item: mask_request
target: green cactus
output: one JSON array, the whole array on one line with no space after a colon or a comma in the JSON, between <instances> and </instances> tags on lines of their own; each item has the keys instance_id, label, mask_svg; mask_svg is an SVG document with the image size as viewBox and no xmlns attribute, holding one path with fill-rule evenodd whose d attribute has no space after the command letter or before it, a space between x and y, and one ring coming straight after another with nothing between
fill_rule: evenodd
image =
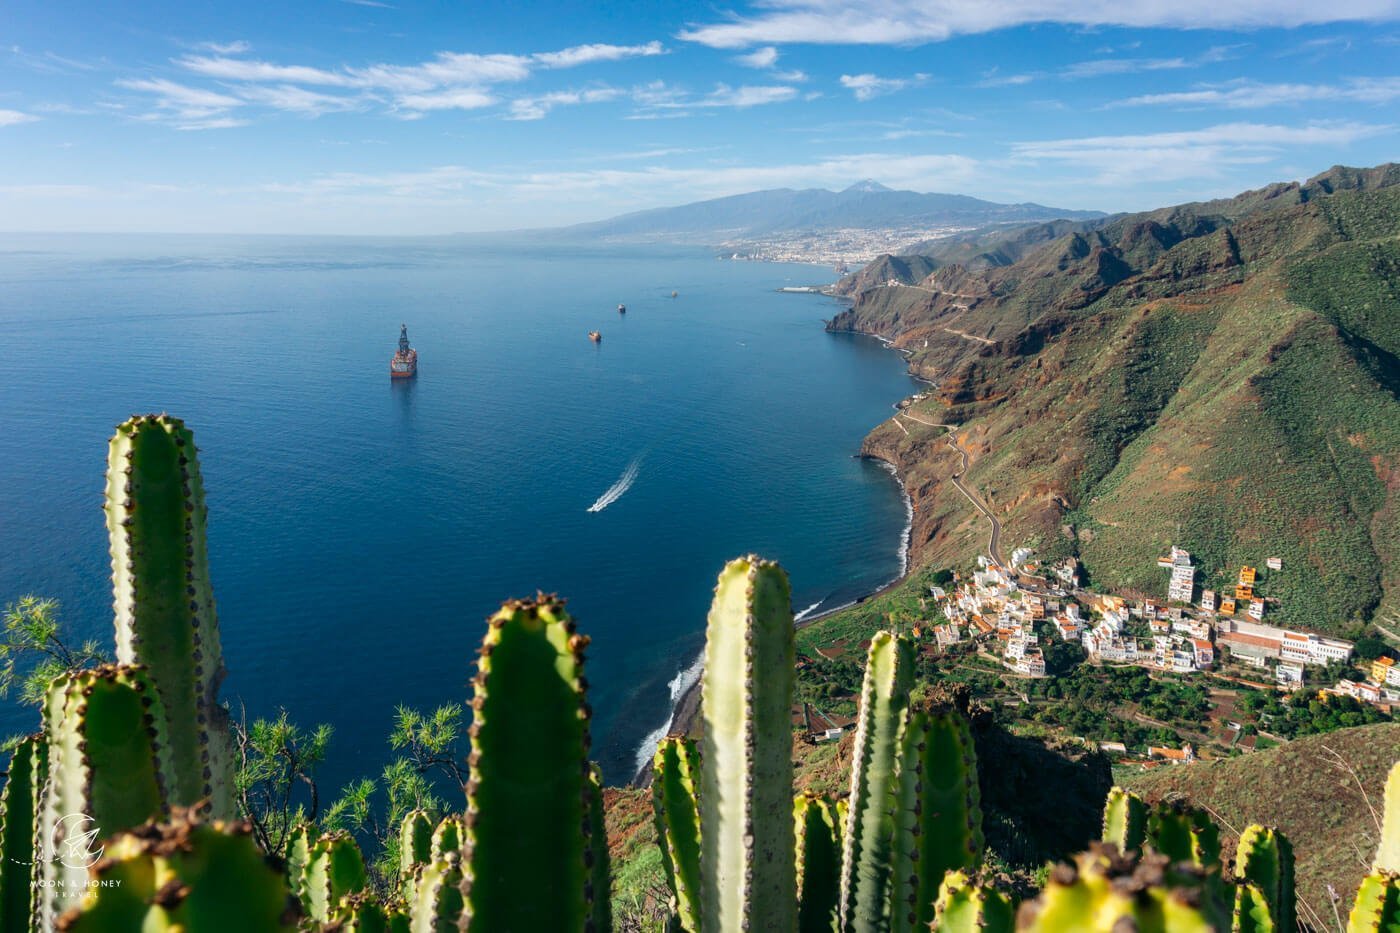
<instances>
[{"instance_id":1,"label":"green cactus","mask_svg":"<svg viewBox=\"0 0 1400 933\"><path fill-rule=\"evenodd\" d=\"M167 823L147 823L108 841L105 857L91 868L94 883L80 903L64 914L55 927L65 933L106 933L137 929L147 933L245 933L249 931L294 931L299 912L280 869L258 851L247 824L207 823L199 821L192 809L176 808Z\"/></svg>"},{"instance_id":2,"label":"green cactus","mask_svg":"<svg viewBox=\"0 0 1400 933\"><path fill-rule=\"evenodd\" d=\"M408 812L401 823L399 837L399 894L406 900L412 900L413 888L418 870L432 859L432 841L437 821L434 815L429 810L415 809Z\"/></svg>"},{"instance_id":3,"label":"green cactus","mask_svg":"<svg viewBox=\"0 0 1400 933\"><path fill-rule=\"evenodd\" d=\"M610 933L613 928L611 910L611 866L607 832L601 768L597 763L591 763L589 783L589 819L590 829L587 849L585 853L585 866L591 870L590 889L587 893L592 903L591 930L595 933Z\"/></svg>"},{"instance_id":4,"label":"green cactus","mask_svg":"<svg viewBox=\"0 0 1400 933\"><path fill-rule=\"evenodd\" d=\"M794 812L796 847L798 913L798 933L830 933L835 929L840 875L839 823L836 808L824 798L810 791L795 797Z\"/></svg>"},{"instance_id":5,"label":"green cactus","mask_svg":"<svg viewBox=\"0 0 1400 933\"><path fill-rule=\"evenodd\" d=\"M1264 892L1256 885L1246 882L1241 882L1236 885L1232 933L1278 933L1282 928L1277 924L1269 902Z\"/></svg>"},{"instance_id":6,"label":"green cactus","mask_svg":"<svg viewBox=\"0 0 1400 933\"><path fill-rule=\"evenodd\" d=\"M590 872L584 860L590 828L589 710L583 673L583 652L588 640L579 634L560 599L541 594L533 601L509 601L489 622L476 674L462 867L466 907L463 931L566 931L583 929L592 914Z\"/></svg>"},{"instance_id":7,"label":"green cactus","mask_svg":"<svg viewBox=\"0 0 1400 933\"><path fill-rule=\"evenodd\" d=\"M330 923L343 898L364 891L368 884L368 875L362 855L353 838L346 832L337 832L323 836L311 845L301 884L292 886L299 888L298 894L307 916L322 923Z\"/></svg>"},{"instance_id":8,"label":"green cactus","mask_svg":"<svg viewBox=\"0 0 1400 933\"><path fill-rule=\"evenodd\" d=\"M1172 863L1161 854L1120 853L1113 844L1097 843L1073 861L1057 864L1039 898L1021 905L1016 929L1030 933L1112 933L1129 928L1146 933L1215 933L1230 926L1230 914L1218 900L1203 870L1190 863Z\"/></svg>"},{"instance_id":9,"label":"green cactus","mask_svg":"<svg viewBox=\"0 0 1400 933\"><path fill-rule=\"evenodd\" d=\"M1252 824L1243 833L1238 844L1234 875L1242 884L1239 895L1247 904L1237 900L1236 913L1238 919L1243 908L1247 918L1258 913L1257 902L1261 898L1266 904L1270 922L1267 930L1292 933L1296 930L1296 904L1294 886L1294 857L1291 844L1281 832ZM1255 889L1246 894L1246 886Z\"/></svg>"},{"instance_id":10,"label":"green cactus","mask_svg":"<svg viewBox=\"0 0 1400 933\"><path fill-rule=\"evenodd\" d=\"M967 694L958 692L932 699L907 710L898 738L896 805L891 890L891 930L926 929L934 917L934 907L944 875L949 871L974 869L980 862L984 841L982 830L976 754L967 713Z\"/></svg>"},{"instance_id":11,"label":"green cactus","mask_svg":"<svg viewBox=\"0 0 1400 933\"><path fill-rule=\"evenodd\" d=\"M871 641L862 690L860 714L851 769L851 790L844 839L839 913L841 929L850 933L887 929L890 924L895 803L898 731L908 702L914 660L912 645L907 639L880 631Z\"/></svg>"},{"instance_id":12,"label":"green cactus","mask_svg":"<svg viewBox=\"0 0 1400 933\"><path fill-rule=\"evenodd\" d=\"M1102 839L1115 845L1123 852L1140 849L1145 842L1148 822L1148 810L1143 800L1135 794L1115 785L1109 792L1104 806Z\"/></svg>"},{"instance_id":13,"label":"green cactus","mask_svg":"<svg viewBox=\"0 0 1400 933\"><path fill-rule=\"evenodd\" d=\"M466 830L462 817L450 813L440 821L432 833L430 841L428 861L440 861L450 852L460 853Z\"/></svg>"},{"instance_id":14,"label":"green cactus","mask_svg":"<svg viewBox=\"0 0 1400 933\"><path fill-rule=\"evenodd\" d=\"M35 857L43 840L38 828L41 820L42 794L48 771L48 746L42 734L26 737L14 747L3 793L0 797L0 933L22 933L31 929L32 919L38 906L40 859Z\"/></svg>"},{"instance_id":15,"label":"green cactus","mask_svg":"<svg viewBox=\"0 0 1400 933\"><path fill-rule=\"evenodd\" d=\"M407 917L385 909L372 893L366 891L345 896L332 915L332 921L328 928L336 933L390 933L394 928L395 922L407 929Z\"/></svg>"},{"instance_id":16,"label":"green cactus","mask_svg":"<svg viewBox=\"0 0 1400 933\"><path fill-rule=\"evenodd\" d=\"M46 853L40 873L44 883L39 914L41 928L47 928L80 894L87 877L85 853L96 854L96 839L165 815L169 771L163 714L157 692L143 668L111 665L63 675L54 681L46 702L45 729L49 745L49 773L40 820L40 841L54 848Z\"/></svg>"},{"instance_id":17,"label":"green cactus","mask_svg":"<svg viewBox=\"0 0 1400 933\"><path fill-rule=\"evenodd\" d=\"M1373 871L1400 874L1400 761L1389 770L1384 793L1384 809L1381 837L1373 863Z\"/></svg>"},{"instance_id":18,"label":"green cactus","mask_svg":"<svg viewBox=\"0 0 1400 933\"><path fill-rule=\"evenodd\" d=\"M228 819L234 815L233 749L226 710L218 703L217 694L224 670L215 606L208 570L204 493L193 435L179 419L156 415L135 417L119 426L109 445L106 509L113 573L117 661L145 666L160 695L168 727L172 782L168 790L170 803L189 806L207 800L212 816Z\"/></svg>"},{"instance_id":19,"label":"green cactus","mask_svg":"<svg viewBox=\"0 0 1400 933\"><path fill-rule=\"evenodd\" d=\"M317 837L311 825L303 823L294 829L288 839L285 852L286 876L290 888L299 901L304 903L307 896L306 889L306 879L307 869L311 859L311 851Z\"/></svg>"},{"instance_id":20,"label":"green cactus","mask_svg":"<svg viewBox=\"0 0 1400 933\"><path fill-rule=\"evenodd\" d=\"M795 644L788 577L777 564L750 556L729 562L719 576L708 620L702 684L704 727L700 796L702 920L705 930L791 930L796 922L795 840L791 813L793 768L790 712L794 686Z\"/></svg>"},{"instance_id":21,"label":"green cactus","mask_svg":"<svg viewBox=\"0 0 1400 933\"><path fill-rule=\"evenodd\" d=\"M432 862L422 868L413 901L410 905L410 928L413 933L457 933L467 919L463 890L465 886L460 855L455 852L448 852L443 859ZM541 888L532 895L538 898L548 899L547 889ZM499 929L519 929L514 926Z\"/></svg>"},{"instance_id":22,"label":"green cactus","mask_svg":"<svg viewBox=\"0 0 1400 933\"><path fill-rule=\"evenodd\" d=\"M652 783L653 819L662 861L671 894L671 910L684 933L700 933L700 832L696 786L699 768L697 744L685 736L671 735L662 740L653 759L653 779Z\"/></svg>"},{"instance_id":23,"label":"green cactus","mask_svg":"<svg viewBox=\"0 0 1400 933\"><path fill-rule=\"evenodd\" d=\"M1172 861L1186 861L1204 869L1219 868L1221 846L1218 828L1205 812L1178 801L1160 801L1149 815L1146 844Z\"/></svg>"},{"instance_id":24,"label":"green cactus","mask_svg":"<svg viewBox=\"0 0 1400 933\"><path fill-rule=\"evenodd\" d=\"M1381 837L1370 875L1362 881L1349 917L1348 933L1400 933L1400 761L1389 771L1384 794L1384 809Z\"/></svg>"},{"instance_id":25,"label":"green cactus","mask_svg":"<svg viewBox=\"0 0 1400 933\"><path fill-rule=\"evenodd\" d=\"M953 870L944 876L935 906L931 929L937 933L1012 933L1015 922L1015 912L1009 897L994 888L978 885L963 871Z\"/></svg>"},{"instance_id":26,"label":"green cactus","mask_svg":"<svg viewBox=\"0 0 1400 933\"><path fill-rule=\"evenodd\" d=\"M1385 870L1377 870L1362 880L1348 919L1347 933L1400 933L1400 876Z\"/></svg>"}]
</instances>

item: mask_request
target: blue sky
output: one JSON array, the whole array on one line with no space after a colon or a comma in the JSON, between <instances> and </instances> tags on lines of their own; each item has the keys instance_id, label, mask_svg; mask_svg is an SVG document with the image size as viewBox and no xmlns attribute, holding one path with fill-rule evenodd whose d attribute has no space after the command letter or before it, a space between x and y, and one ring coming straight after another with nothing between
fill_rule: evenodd
<instances>
[{"instance_id":1,"label":"blue sky","mask_svg":"<svg viewBox=\"0 0 1400 933\"><path fill-rule=\"evenodd\" d=\"M0 229L197 232L440 233L556 225L768 187L842 187L867 177L894 187L1112 211L1225 195L1275 180L1304 178L1336 163L1369 165L1400 158L1400 0L764 0L758 3L614 2L604 4L320 0L275 4L8 0L0 37Z\"/></svg>"}]
</instances>

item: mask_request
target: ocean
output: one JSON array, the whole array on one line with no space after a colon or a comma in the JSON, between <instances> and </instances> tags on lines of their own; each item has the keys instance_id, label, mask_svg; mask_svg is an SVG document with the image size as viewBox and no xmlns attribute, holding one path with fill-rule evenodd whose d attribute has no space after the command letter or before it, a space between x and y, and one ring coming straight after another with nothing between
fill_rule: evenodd
<instances>
[{"instance_id":1,"label":"ocean","mask_svg":"<svg viewBox=\"0 0 1400 933\"><path fill-rule=\"evenodd\" d=\"M288 715L303 726L329 722L336 732L320 777L323 800L354 777L376 775L392 755L386 739L396 707L465 703L485 619L505 597L559 592L592 640L588 665L597 757L609 782L626 782L668 720L672 702L694 677L714 580L725 560L751 551L781 561L791 576L797 613L821 612L869 592L901 572L907 511L898 483L880 465L854 457L863 435L916 387L899 356L868 337L824 333L822 321L840 309L833 299L778 289L832 281L827 267L720 261L704 250L472 238L349 238L0 235L0 604L30 593L58 598L70 632L112 644L110 570L101 504L106 443L115 425L133 413L164 411L184 418L197 435L210 512L210 555L228 674L221 693L238 716ZM417 380L391 384L386 368L403 322L421 356ZM0 732L32 731L38 712L0 700Z\"/></svg>"}]
</instances>

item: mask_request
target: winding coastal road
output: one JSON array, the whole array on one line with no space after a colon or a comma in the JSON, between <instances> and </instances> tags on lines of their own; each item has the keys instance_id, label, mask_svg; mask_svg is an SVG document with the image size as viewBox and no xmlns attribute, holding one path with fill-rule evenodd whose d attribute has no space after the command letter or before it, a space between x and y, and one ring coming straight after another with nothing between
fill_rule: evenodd
<instances>
[{"instance_id":1,"label":"winding coastal road","mask_svg":"<svg viewBox=\"0 0 1400 933\"><path fill-rule=\"evenodd\" d=\"M989 554L992 560L1004 568L1009 566L1000 551L1001 524L982 499L963 483L962 478L969 468L970 460L968 452L956 443L956 431L958 426L949 424L930 422L906 411L901 411L894 417L897 424L900 415L912 421L927 426L943 428L948 431L947 445L958 452L961 458L961 468L950 477L954 485L990 523Z\"/></svg>"}]
</instances>

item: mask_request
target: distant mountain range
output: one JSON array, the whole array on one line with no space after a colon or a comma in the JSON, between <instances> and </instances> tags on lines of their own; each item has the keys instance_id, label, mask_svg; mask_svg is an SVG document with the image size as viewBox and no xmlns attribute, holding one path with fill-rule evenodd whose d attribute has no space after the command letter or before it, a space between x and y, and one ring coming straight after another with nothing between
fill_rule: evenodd
<instances>
[{"instance_id":1,"label":"distant mountain range","mask_svg":"<svg viewBox=\"0 0 1400 933\"><path fill-rule=\"evenodd\" d=\"M620 239L659 238L709 243L736 239L849 228L877 229L931 227L980 227L994 224L1047 221L1056 219L1087 220L1105 216L1099 212L1066 210L1032 203L1002 204L962 195L893 190L867 179L838 192L821 189L773 189L622 215L611 219L568 227L562 232Z\"/></svg>"}]
</instances>

